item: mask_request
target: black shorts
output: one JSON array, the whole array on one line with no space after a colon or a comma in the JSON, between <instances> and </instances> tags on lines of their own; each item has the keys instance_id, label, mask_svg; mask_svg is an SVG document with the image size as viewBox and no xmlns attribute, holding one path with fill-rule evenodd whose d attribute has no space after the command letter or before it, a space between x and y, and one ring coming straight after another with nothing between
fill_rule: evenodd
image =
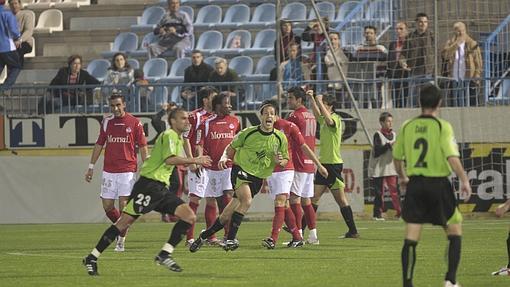
<instances>
[{"instance_id":1,"label":"black shorts","mask_svg":"<svg viewBox=\"0 0 510 287\"><path fill-rule=\"evenodd\" d=\"M447 177L435 177L411 176L407 187L402 210L402 217L405 222L421 224L426 223L430 223L434 225L446 226L449 219L453 216L457 206L453 186Z\"/></svg>"},{"instance_id":2,"label":"black shorts","mask_svg":"<svg viewBox=\"0 0 510 287\"><path fill-rule=\"evenodd\" d=\"M140 177L134 185L128 202L123 212L136 217L154 210L161 213L170 214L174 214L175 210L179 205L184 204L183 200L176 196L176 194L169 192L165 184L161 182L143 177Z\"/></svg>"},{"instance_id":3,"label":"black shorts","mask_svg":"<svg viewBox=\"0 0 510 287\"><path fill-rule=\"evenodd\" d=\"M243 183L248 183L251 193L252 198L259 192L261 188L263 183L263 179L254 176L246 172L238 165L233 165L231 172L231 181L233 189L236 190ZM233 198L237 198L235 191Z\"/></svg>"},{"instance_id":4,"label":"black shorts","mask_svg":"<svg viewBox=\"0 0 510 287\"><path fill-rule=\"evenodd\" d=\"M315 177L314 184L317 185L324 185L331 189L336 189L340 188L341 185L343 185L344 181L342 177L343 164L323 164L323 166L327 169L328 173L328 177L324 178L318 171L316 172Z\"/></svg>"}]
</instances>

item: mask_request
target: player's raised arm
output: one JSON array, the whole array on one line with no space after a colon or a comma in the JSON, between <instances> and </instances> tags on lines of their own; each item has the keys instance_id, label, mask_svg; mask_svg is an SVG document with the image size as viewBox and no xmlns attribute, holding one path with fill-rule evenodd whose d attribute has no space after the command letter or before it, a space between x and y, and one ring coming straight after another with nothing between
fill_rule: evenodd
<instances>
[{"instance_id":1,"label":"player's raised arm","mask_svg":"<svg viewBox=\"0 0 510 287\"><path fill-rule=\"evenodd\" d=\"M323 100L323 95L317 95L315 98L315 100L320 111L320 113L324 118L327 125L331 127L335 126L335 123L331 115L331 111L327 108L325 106Z\"/></svg>"},{"instance_id":2,"label":"player's raised arm","mask_svg":"<svg viewBox=\"0 0 510 287\"><path fill-rule=\"evenodd\" d=\"M308 90L306 93L307 96L309 97L313 113L316 118L319 118L321 115L321 113L318 105L317 104L316 99L315 99L313 90Z\"/></svg>"}]
</instances>

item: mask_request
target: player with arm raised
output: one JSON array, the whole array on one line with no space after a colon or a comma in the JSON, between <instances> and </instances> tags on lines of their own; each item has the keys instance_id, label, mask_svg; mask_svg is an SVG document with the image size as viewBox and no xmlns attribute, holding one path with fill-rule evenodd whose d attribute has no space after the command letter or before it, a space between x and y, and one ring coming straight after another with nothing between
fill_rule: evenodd
<instances>
[{"instance_id":1,"label":"player with arm raised","mask_svg":"<svg viewBox=\"0 0 510 287\"><path fill-rule=\"evenodd\" d=\"M289 242L287 246L292 248L299 247L303 245L302 235L296 225L296 220L291 210L288 206L288 199L295 176L293 160L297 153L296 149L300 150L318 166L318 170L323 176L327 177L327 170L320 163L318 159L307 144L299 129L294 123L276 116L276 121L273 127L284 133L288 141L288 152L291 158L285 167L276 166L274 172L267 180L270 192L270 194L273 198L275 206L275 212L273 220L271 236L261 241L262 245L268 249L274 249L282 225L285 219L287 226L293 235L293 239ZM261 104L263 105L270 104L276 107L279 105L274 101L268 100ZM286 209L291 215L286 216ZM276 108L276 114L279 114L278 108Z\"/></svg>"},{"instance_id":2,"label":"player with arm raised","mask_svg":"<svg viewBox=\"0 0 510 287\"><path fill-rule=\"evenodd\" d=\"M467 202L471 194L470 183L459 158L460 156L451 123L437 117L442 101L442 92L436 85L428 84L421 89L420 94L421 115L405 122L402 126L393 147L393 156L396 170L399 177L399 184L401 189L405 194L402 212L402 217L406 224L406 234L401 254L403 281L403 287L411 287L416 259L416 248L420 238L423 224L429 223L443 227L449 240L448 253L448 270L445 276L445 287L461 286L456 283L456 274L461 254L462 216L458 209L453 186L448 178L453 170L460 180L460 190Z\"/></svg>"},{"instance_id":3,"label":"player with arm raised","mask_svg":"<svg viewBox=\"0 0 510 287\"><path fill-rule=\"evenodd\" d=\"M137 164L137 156L136 149L139 148L142 161L146 159L148 154L147 143L142 125L138 119L125 111L126 105L124 97L120 94L112 94L109 100L112 115L103 119L100 128L100 133L93 150L88 168L85 175L85 180L90 183L93 177L94 165L98 160L102 150L105 146L104 163L102 177L101 191L100 195L103 207L107 217L114 223L119 219L120 215L119 211L123 209L131 193L132 188L136 180ZM127 229L118 235L115 251L121 252L124 251L125 238ZM119 209L115 208L115 200L118 200Z\"/></svg>"},{"instance_id":4,"label":"player with arm raised","mask_svg":"<svg viewBox=\"0 0 510 287\"><path fill-rule=\"evenodd\" d=\"M217 202L219 208L219 212L222 213L225 207L231 200L233 190L230 176L232 164L229 162L226 169L220 169L218 164L225 149L232 141L235 136L240 130L240 122L236 116L230 115L232 108L230 101L230 94L223 92L213 98L212 105L214 111L214 115L208 119L201 125L197 131L197 151L199 156L203 154L210 156L212 160L211 166L206 169L207 177L205 196L207 201ZM216 208L216 203L208 209L206 206L206 223L208 228L213 224L217 217ZM226 238L228 234L228 224L225 228L225 233L224 237Z\"/></svg>"},{"instance_id":5,"label":"player with arm raised","mask_svg":"<svg viewBox=\"0 0 510 287\"><path fill-rule=\"evenodd\" d=\"M287 139L283 133L278 130L274 129L275 115L275 107L271 104L262 105L260 110L261 116L261 124L244 129L236 136L232 142L226 149L218 165L222 169L228 168L227 162L234 160L231 175L231 181L235 191L234 198L226 207L211 227L201 233L195 241L190 247L190 252L195 252L200 249L205 239L219 231L230 221L228 237L223 248L227 251L233 251L239 247L239 243L236 238L237 232L244 217L251 205L252 199L259 191L261 188L263 180L271 175L276 165L285 167L289 160Z\"/></svg>"},{"instance_id":6,"label":"player with arm raised","mask_svg":"<svg viewBox=\"0 0 510 287\"><path fill-rule=\"evenodd\" d=\"M172 230L169 239L155 258L156 263L165 267L172 271L179 272L183 269L172 259L172 251L182 239L186 232L195 221L196 217L191 208L173 193L168 192L169 178L176 164L197 164L205 166L210 165L211 161L208 156L193 158L186 158L178 155L182 153L183 143L182 133L189 128L188 114L180 107L171 111L169 115L170 128L159 135L155 142L151 155L143 164L140 173L140 177L134 185L132 192L120 218L102 234L96 246L86 258L82 259L89 275L99 275L97 263L98 258L117 236L131 225L142 215L154 210L158 212L172 214L179 218Z\"/></svg>"}]
</instances>

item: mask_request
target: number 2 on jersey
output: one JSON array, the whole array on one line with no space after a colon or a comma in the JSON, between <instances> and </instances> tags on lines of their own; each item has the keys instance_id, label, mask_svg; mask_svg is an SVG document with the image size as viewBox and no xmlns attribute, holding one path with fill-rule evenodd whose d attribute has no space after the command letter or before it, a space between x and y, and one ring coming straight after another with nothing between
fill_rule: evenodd
<instances>
[{"instance_id":1,"label":"number 2 on jersey","mask_svg":"<svg viewBox=\"0 0 510 287\"><path fill-rule=\"evenodd\" d=\"M427 168L427 162L424 160L426 156L428 149L428 143L424 138L420 138L416 140L414 144L414 149L416 150L421 149L421 152L417 162L416 163L414 167L419 168Z\"/></svg>"}]
</instances>

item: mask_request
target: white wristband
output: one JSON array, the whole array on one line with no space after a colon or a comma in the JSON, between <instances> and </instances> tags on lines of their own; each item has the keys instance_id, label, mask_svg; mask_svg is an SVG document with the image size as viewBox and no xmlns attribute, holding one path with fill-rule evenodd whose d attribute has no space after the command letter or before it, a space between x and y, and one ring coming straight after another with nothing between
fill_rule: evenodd
<instances>
[{"instance_id":1,"label":"white wristband","mask_svg":"<svg viewBox=\"0 0 510 287\"><path fill-rule=\"evenodd\" d=\"M94 169L94 164L90 163L89 162L88 168L90 169Z\"/></svg>"}]
</instances>

